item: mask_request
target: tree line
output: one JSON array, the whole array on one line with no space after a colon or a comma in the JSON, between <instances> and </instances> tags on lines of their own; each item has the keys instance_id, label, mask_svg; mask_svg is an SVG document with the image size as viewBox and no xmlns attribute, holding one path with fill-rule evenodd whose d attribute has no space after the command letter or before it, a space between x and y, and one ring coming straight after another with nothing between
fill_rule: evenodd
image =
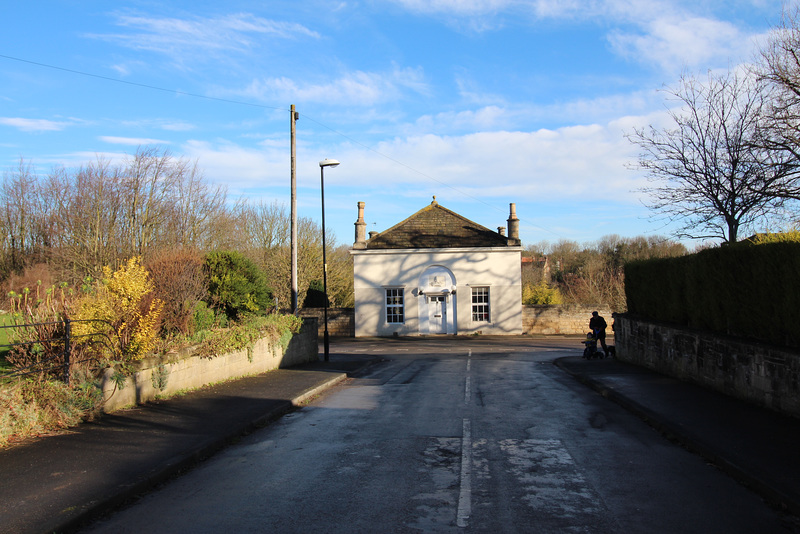
<instances>
[{"instance_id":1,"label":"tree line","mask_svg":"<svg viewBox=\"0 0 800 534\"><path fill-rule=\"evenodd\" d=\"M38 174L31 164L22 161L15 170L4 173L0 194L0 277L6 291L22 289L40 281L46 285L63 282L77 286L87 277L99 279L105 266L119 267L133 257L140 257L145 266L170 265L169 258L182 258L185 262L213 251L238 251L261 268L279 308L288 309L291 305L289 281L291 267L290 216L284 206L276 202L248 202L245 198L231 199L224 186L208 184L195 164L156 147L143 147L120 163L114 164L102 159L75 169L58 167L46 174ZM298 271L299 303L303 302L308 288L322 279L321 228L312 220L301 216L298 220ZM352 269L347 247L337 245L333 234L326 237L329 249L328 287L331 306L352 305Z\"/></svg>"},{"instance_id":2,"label":"tree line","mask_svg":"<svg viewBox=\"0 0 800 534\"><path fill-rule=\"evenodd\" d=\"M617 235L607 235L595 242L582 244L568 240L560 240L554 243L545 241L526 247L523 256L531 259L524 264L522 276L523 292L523 303L528 305L553 304L596 306L607 306L617 313L626 311L624 267L627 262L649 259L682 256L688 252L684 244L658 236L621 237Z\"/></svg>"}]
</instances>

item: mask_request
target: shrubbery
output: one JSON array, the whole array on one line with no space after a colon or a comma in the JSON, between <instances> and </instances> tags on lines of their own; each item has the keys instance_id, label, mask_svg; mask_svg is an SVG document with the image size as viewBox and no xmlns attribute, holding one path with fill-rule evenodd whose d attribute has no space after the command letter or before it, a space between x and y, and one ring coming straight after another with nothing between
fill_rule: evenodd
<instances>
[{"instance_id":1,"label":"shrubbery","mask_svg":"<svg viewBox=\"0 0 800 534\"><path fill-rule=\"evenodd\" d=\"M0 388L0 447L12 436L26 436L72 425L97 414L103 401L96 373L107 366L117 366L117 376L124 378L126 362L140 359L156 349L165 351L191 344L198 344L197 353L208 357L243 349L251 350L257 340L266 337L286 347L293 335L299 331L302 320L292 315L267 314L271 304L271 293L260 270L248 259L236 252L210 253L203 262L197 253L177 251L151 260L149 264L158 275L152 276L137 258L132 258L116 271L105 266L101 280L85 279L80 288L70 289L64 283L45 289L38 283L34 291L27 289L11 297L16 325L37 325L16 329L10 341L26 343L12 350L7 359L21 376L11 380L7 378ZM70 382L62 381L67 366L64 358L65 318L72 327L71 337Z\"/></svg>"},{"instance_id":2,"label":"shrubbery","mask_svg":"<svg viewBox=\"0 0 800 534\"><path fill-rule=\"evenodd\" d=\"M75 304L72 318L75 322L73 329L76 337L91 341L97 348L101 346L109 350L99 350L94 353L102 359L126 362L140 359L150 352L156 341L161 313L164 303L153 295L153 283L148 272L140 263L139 258L131 258L125 266L113 272L109 267L104 267L103 272L104 276L100 283L95 284L94 291L84 296Z\"/></svg>"},{"instance_id":3,"label":"shrubbery","mask_svg":"<svg viewBox=\"0 0 800 534\"><path fill-rule=\"evenodd\" d=\"M197 325L195 319L195 306L207 297L207 284L203 275L203 258L201 254L195 251L181 248L163 252L148 260L146 266L151 276L154 294L164 303L162 314L162 328L165 334L175 333L190 335L196 331Z\"/></svg>"},{"instance_id":4,"label":"shrubbery","mask_svg":"<svg viewBox=\"0 0 800 534\"><path fill-rule=\"evenodd\" d=\"M222 312L229 318L234 320L247 313L256 314L266 312L271 305L271 291L261 270L250 260L241 253L234 251L214 252L207 255L204 266L204 272L207 280L210 303L213 307Z\"/></svg>"},{"instance_id":5,"label":"shrubbery","mask_svg":"<svg viewBox=\"0 0 800 534\"><path fill-rule=\"evenodd\" d=\"M542 282L537 285L524 285L522 292L522 303L525 305L558 305L562 304L562 297L557 287L550 287L546 282Z\"/></svg>"},{"instance_id":6,"label":"shrubbery","mask_svg":"<svg viewBox=\"0 0 800 534\"><path fill-rule=\"evenodd\" d=\"M800 347L800 334L795 323L797 300L800 290L797 274L800 270L800 242L791 239L781 238L754 244L748 241L702 251L691 256L632 263L626 267L626 289L629 311L643 317L736 336L754 339L782 346Z\"/></svg>"}]
</instances>

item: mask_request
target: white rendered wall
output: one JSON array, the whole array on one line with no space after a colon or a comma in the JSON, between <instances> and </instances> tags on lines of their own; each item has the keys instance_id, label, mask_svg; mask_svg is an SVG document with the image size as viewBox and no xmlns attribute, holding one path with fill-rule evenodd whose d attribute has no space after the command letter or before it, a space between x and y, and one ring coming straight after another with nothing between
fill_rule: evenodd
<instances>
[{"instance_id":1,"label":"white rendered wall","mask_svg":"<svg viewBox=\"0 0 800 534\"><path fill-rule=\"evenodd\" d=\"M488 335L522 334L521 278L521 247L499 247L493 248L428 249L350 250L354 260L355 331L356 337L367 336L417 335L426 333L426 317L420 318L421 310L425 309L420 302L426 296L419 294L421 275L431 266L442 266L451 272L455 281L455 295L448 294L448 302L453 302L455 307L448 315L448 334L470 334L478 332ZM387 324L385 314L385 288L402 287L404 291L404 306L405 320L403 324ZM490 287L490 322L472 322L471 289L472 285Z\"/></svg>"}]
</instances>

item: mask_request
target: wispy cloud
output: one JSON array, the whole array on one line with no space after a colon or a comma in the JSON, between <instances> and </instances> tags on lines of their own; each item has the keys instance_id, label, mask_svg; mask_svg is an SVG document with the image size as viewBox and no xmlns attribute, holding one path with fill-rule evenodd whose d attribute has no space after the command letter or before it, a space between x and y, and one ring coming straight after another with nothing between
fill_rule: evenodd
<instances>
[{"instance_id":1,"label":"wispy cloud","mask_svg":"<svg viewBox=\"0 0 800 534\"><path fill-rule=\"evenodd\" d=\"M22 131L29 132L60 131L67 127L72 123L68 122L47 120L45 119L34 119L14 117L0 117L0 124L16 128Z\"/></svg>"},{"instance_id":2,"label":"wispy cloud","mask_svg":"<svg viewBox=\"0 0 800 534\"><path fill-rule=\"evenodd\" d=\"M285 77L254 80L249 86L235 94L268 102L279 101L318 102L340 105L367 106L398 99L407 91L427 95L428 87L421 69L397 68L387 73L356 71L345 73L338 78L326 83L304 83Z\"/></svg>"},{"instance_id":3,"label":"wispy cloud","mask_svg":"<svg viewBox=\"0 0 800 534\"><path fill-rule=\"evenodd\" d=\"M412 11L432 13L446 13L462 15L479 15L500 10L509 9L510 7L524 3L517 0L393 0L397 3Z\"/></svg>"},{"instance_id":4,"label":"wispy cloud","mask_svg":"<svg viewBox=\"0 0 800 534\"><path fill-rule=\"evenodd\" d=\"M466 19L476 23L466 25L474 30L486 31L502 28L504 18L515 17L515 21L535 26L550 20L586 20L599 21L609 29L607 38L615 53L637 62L648 63L671 73L684 68L705 67L746 60L752 55L758 35L750 34L744 28L711 16L705 2L648 0L389 0L415 13L459 20L462 28ZM756 3L769 14L768 6Z\"/></svg>"},{"instance_id":5,"label":"wispy cloud","mask_svg":"<svg viewBox=\"0 0 800 534\"><path fill-rule=\"evenodd\" d=\"M131 128L158 129L171 132L179 132L190 131L196 129L196 125L195 124L180 120L168 119L138 119L131 121L122 121L122 125Z\"/></svg>"},{"instance_id":6,"label":"wispy cloud","mask_svg":"<svg viewBox=\"0 0 800 534\"><path fill-rule=\"evenodd\" d=\"M215 183L223 184L229 187L233 193L240 193L247 188L285 185L285 150L272 147L249 148L227 141L212 142L191 140L182 145L182 154L191 160L196 161L203 170L205 176Z\"/></svg>"},{"instance_id":7,"label":"wispy cloud","mask_svg":"<svg viewBox=\"0 0 800 534\"><path fill-rule=\"evenodd\" d=\"M731 23L712 19L697 17L658 19L648 23L640 33L624 32L617 30L609 34L609 40L614 50L624 57L644 63L651 63L666 71L673 72L686 68L717 65L721 62L747 60L752 54L756 37L748 35Z\"/></svg>"},{"instance_id":8,"label":"wispy cloud","mask_svg":"<svg viewBox=\"0 0 800 534\"><path fill-rule=\"evenodd\" d=\"M258 45L257 37L269 36L284 39L291 39L301 37L319 38L319 34L299 24L288 22L270 20L247 13L239 13L213 18L192 17L188 18L161 18L135 14L116 13L117 25L130 31L117 33L87 34L86 37L112 42L135 50L155 52L178 58L191 57L195 58L224 51L244 51ZM126 67L119 65L114 67L123 72Z\"/></svg>"},{"instance_id":9,"label":"wispy cloud","mask_svg":"<svg viewBox=\"0 0 800 534\"><path fill-rule=\"evenodd\" d=\"M156 145L163 145L170 143L167 141L151 138L134 138L126 137L102 136L98 138L105 143L114 144L135 146Z\"/></svg>"}]
</instances>

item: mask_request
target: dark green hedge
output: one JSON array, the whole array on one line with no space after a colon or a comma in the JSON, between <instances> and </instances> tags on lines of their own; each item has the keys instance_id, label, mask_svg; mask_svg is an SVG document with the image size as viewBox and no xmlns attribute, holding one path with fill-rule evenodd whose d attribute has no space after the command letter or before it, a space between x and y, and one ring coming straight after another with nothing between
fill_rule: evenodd
<instances>
[{"instance_id":1,"label":"dark green hedge","mask_svg":"<svg viewBox=\"0 0 800 534\"><path fill-rule=\"evenodd\" d=\"M744 243L706 250L689 256L633 262L626 265L625 284L628 312L655 320L680 324L695 328L760 340L771 344L800 347L800 322L797 318L800 301L800 242L779 242L759 245Z\"/></svg>"},{"instance_id":2,"label":"dark green hedge","mask_svg":"<svg viewBox=\"0 0 800 534\"><path fill-rule=\"evenodd\" d=\"M245 314L264 314L272 303L272 292L267 284L265 276L255 263L237 251L210 252L205 258L204 271L212 306L225 314L229 319L238 319Z\"/></svg>"}]
</instances>

